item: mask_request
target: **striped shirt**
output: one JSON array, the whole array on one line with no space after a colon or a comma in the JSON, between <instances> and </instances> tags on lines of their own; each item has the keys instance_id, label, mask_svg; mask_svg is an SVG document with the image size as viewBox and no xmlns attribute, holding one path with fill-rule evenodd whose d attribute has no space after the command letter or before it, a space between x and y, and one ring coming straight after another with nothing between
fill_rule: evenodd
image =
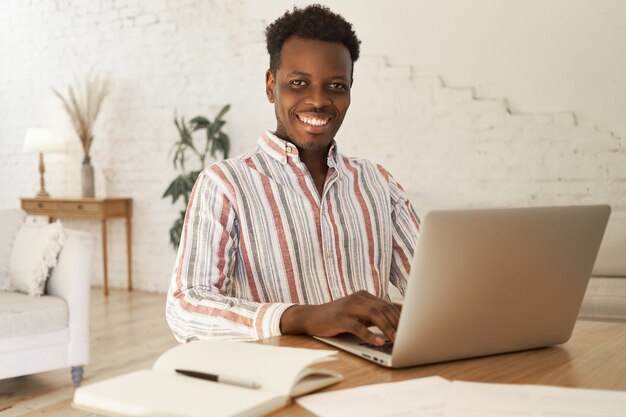
<instances>
[{"instance_id":1,"label":"striped shirt","mask_svg":"<svg viewBox=\"0 0 626 417\"><path fill-rule=\"evenodd\" d=\"M327 161L329 168L321 197L305 164L299 159L296 147L267 131L261 135L255 149L244 155L215 163L201 172L191 194L166 306L167 320L178 341L213 338L240 340L253 340L281 334L280 319L284 311L293 304L323 304L362 290L388 300L388 285L393 283L403 294L419 229L419 221L402 188L385 169L366 160L346 157L337 151L336 142L332 144Z\"/></svg>"}]
</instances>

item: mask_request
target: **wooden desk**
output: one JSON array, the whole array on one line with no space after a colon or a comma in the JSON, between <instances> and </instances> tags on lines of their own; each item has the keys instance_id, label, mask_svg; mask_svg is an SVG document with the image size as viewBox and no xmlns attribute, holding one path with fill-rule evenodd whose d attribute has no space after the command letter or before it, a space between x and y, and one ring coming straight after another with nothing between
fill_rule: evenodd
<instances>
[{"instance_id":1,"label":"wooden desk","mask_svg":"<svg viewBox=\"0 0 626 417\"><path fill-rule=\"evenodd\" d=\"M70 199L66 198L21 198L21 206L29 215L38 215L49 216L51 221L55 218L95 219L101 220L104 281L104 294L108 296L107 239L107 219L117 217L126 217L127 262L128 274L128 289L132 291L132 227L131 223L132 213L132 198L107 198L103 199L89 198Z\"/></svg>"},{"instance_id":2,"label":"wooden desk","mask_svg":"<svg viewBox=\"0 0 626 417\"><path fill-rule=\"evenodd\" d=\"M626 323L589 322L579 321L576 325L572 339L563 345L509 354L394 370L384 368L344 352L339 352L339 360L316 365L322 368L335 370L343 374L345 380L324 390L329 391L376 383L392 382L415 378L437 375L450 380L460 380L495 383L534 384L618 390L626 390ZM284 346L329 349L333 348L306 336L281 336L264 340L263 343ZM271 415L273 417L292 417L315 416L295 403Z\"/></svg>"}]
</instances>

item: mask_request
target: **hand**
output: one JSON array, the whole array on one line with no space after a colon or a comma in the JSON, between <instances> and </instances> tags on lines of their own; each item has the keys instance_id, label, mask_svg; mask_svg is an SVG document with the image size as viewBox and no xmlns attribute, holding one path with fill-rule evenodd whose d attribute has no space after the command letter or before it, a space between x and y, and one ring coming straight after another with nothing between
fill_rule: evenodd
<instances>
[{"instance_id":1,"label":"hand","mask_svg":"<svg viewBox=\"0 0 626 417\"><path fill-rule=\"evenodd\" d=\"M356 336L371 344L380 346L384 344L384 339L368 330L369 326L374 325L381 329L384 334L392 341L394 341L399 318L399 311L397 307L365 291L360 291L332 302L320 305L296 305L289 308L282 315L280 326L282 334L307 334L315 336L330 337L347 332Z\"/></svg>"}]
</instances>

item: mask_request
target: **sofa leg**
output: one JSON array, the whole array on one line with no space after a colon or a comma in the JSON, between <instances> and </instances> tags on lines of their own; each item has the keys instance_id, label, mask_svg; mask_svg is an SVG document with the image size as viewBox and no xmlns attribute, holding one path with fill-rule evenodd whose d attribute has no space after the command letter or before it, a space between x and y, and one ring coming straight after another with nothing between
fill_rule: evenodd
<instances>
[{"instance_id":1,"label":"sofa leg","mask_svg":"<svg viewBox=\"0 0 626 417\"><path fill-rule=\"evenodd\" d=\"M81 383L83 378L84 371L84 367L82 366L76 366L71 368L71 374L73 383L75 387L79 387Z\"/></svg>"}]
</instances>

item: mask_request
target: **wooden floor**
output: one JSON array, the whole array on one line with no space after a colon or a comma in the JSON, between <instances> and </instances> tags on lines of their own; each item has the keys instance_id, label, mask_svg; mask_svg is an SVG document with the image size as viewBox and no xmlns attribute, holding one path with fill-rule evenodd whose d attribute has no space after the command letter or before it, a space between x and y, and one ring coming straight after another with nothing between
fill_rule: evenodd
<instances>
[{"instance_id":1,"label":"wooden floor","mask_svg":"<svg viewBox=\"0 0 626 417\"><path fill-rule=\"evenodd\" d=\"M85 382L92 382L138 369L150 368L155 360L162 352L177 344L165 320L165 295L137 291L111 290L108 298L103 297L102 289L91 289L91 362L85 368ZM91 416L92 414L74 409L70 405L74 390L69 368L4 380L0 380L0 417L34 416L65 417Z\"/></svg>"}]
</instances>

